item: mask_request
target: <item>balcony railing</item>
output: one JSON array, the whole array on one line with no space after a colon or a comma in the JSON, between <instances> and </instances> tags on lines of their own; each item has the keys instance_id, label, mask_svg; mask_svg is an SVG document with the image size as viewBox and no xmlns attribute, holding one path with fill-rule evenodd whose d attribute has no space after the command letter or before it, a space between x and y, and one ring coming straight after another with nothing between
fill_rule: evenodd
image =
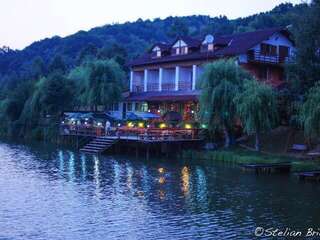
<instances>
[{"instance_id":1,"label":"balcony railing","mask_svg":"<svg viewBox=\"0 0 320 240\"><path fill-rule=\"evenodd\" d=\"M175 83L162 83L162 90L165 91L174 91L175 89Z\"/></svg>"},{"instance_id":2,"label":"balcony railing","mask_svg":"<svg viewBox=\"0 0 320 240\"><path fill-rule=\"evenodd\" d=\"M289 57L284 55L278 55L280 54L272 55L263 53L260 51L256 50L250 50L247 55L248 57L248 62L256 62L272 64L281 64L289 62Z\"/></svg>"},{"instance_id":3,"label":"balcony railing","mask_svg":"<svg viewBox=\"0 0 320 240\"><path fill-rule=\"evenodd\" d=\"M133 86L133 90L132 88L133 92L137 92L137 93L145 91L144 90L144 86Z\"/></svg>"}]
</instances>

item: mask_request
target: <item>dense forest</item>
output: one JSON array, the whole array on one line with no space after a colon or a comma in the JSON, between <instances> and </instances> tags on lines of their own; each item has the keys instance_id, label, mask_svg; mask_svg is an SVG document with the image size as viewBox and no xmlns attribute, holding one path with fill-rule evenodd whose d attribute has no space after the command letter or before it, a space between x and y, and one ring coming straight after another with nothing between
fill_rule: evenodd
<instances>
[{"instance_id":1,"label":"dense forest","mask_svg":"<svg viewBox=\"0 0 320 240\"><path fill-rule=\"evenodd\" d=\"M80 63L83 59L84 55L98 55L101 57L112 57L115 55L120 55L118 59L121 65L128 59L135 57L143 52L155 42L172 40L179 35L188 35L196 37L203 36L208 33L219 35L271 27L285 27L294 24L298 16L303 15L307 8L306 4L294 5L287 3L276 7L271 11L254 15L248 17L231 20L224 16L215 17L203 16L169 17L165 19L143 20L121 24L108 25L95 28L87 32L81 31L73 35L63 38L57 36L49 39L45 39L34 43L21 51L16 51L6 48L0 49L0 78L3 82L14 81L18 78L28 78L33 77L34 73L33 65L34 61L43 61L43 65L47 66L51 63L55 56L61 56L68 69L72 68Z\"/></svg>"},{"instance_id":2,"label":"dense forest","mask_svg":"<svg viewBox=\"0 0 320 240\"><path fill-rule=\"evenodd\" d=\"M289 3L279 5L271 11L247 17L230 20L224 16L215 17L203 16L170 17L163 20L158 19L111 25L95 28L87 32L82 31L65 38L55 37L37 42L20 51L13 50L7 47L0 48L0 135L28 137L42 139L47 136L55 136L61 111L85 107L96 111L97 106L110 104L120 100L122 91L127 88L128 70L126 66L126 62L142 53L155 42L172 40L180 35L199 37L209 33L220 35L272 27L288 27L293 34L297 49L296 59L293 64L287 65L288 90L276 94L276 100L272 89L252 83L241 83L236 81L232 84L248 91L239 91L232 96L227 96L234 102L238 102L237 106L227 105L232 108L230 113L237 114L249 125L244 127L248 134L258 133L256 128L269 129L277 125L274 115L263 115L265 120L262 127L254 121L250 122L245 120L260 112L252 111L253 107L262 108L257 106L255 99L260 99L274 110L275 101L281 100L291 118L289 122L296 127L303 127L308 135L320 135L320 111L318 105L320 93L317 76L320 76L320 55L319 51L320 33L320 0L315 0L310 4L293 5ZM215 78L208 78L208 84L215 83ZM225 129L227 120L221 118ZM226 113L230 110L223 107L221 111ZM257 95L253 98L247 98L253 94ZM227 82L220 82L222 87Z\"/></svg>"}]
</instances>

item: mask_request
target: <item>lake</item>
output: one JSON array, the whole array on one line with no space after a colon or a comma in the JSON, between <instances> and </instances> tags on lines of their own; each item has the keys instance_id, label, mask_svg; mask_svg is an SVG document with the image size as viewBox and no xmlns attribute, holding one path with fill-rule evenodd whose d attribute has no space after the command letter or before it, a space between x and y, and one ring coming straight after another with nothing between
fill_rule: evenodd
<instances>
[{"instance_id":1,"label":"lake","mask_svg":"<svg viewBox=\"0 0 320 240\"><path fill-rule=\"evenodd\" d=\"M68 239L72 240L81 239L167 239L253 239L256 227L285 229L287 228L304 231L311 227L316 228L320 226L320 189L319 184L299 182L295 177L276 175L257 175L247 172L242 172L238 166L208 163L183 159L136 159L129 156L96 156L80 154L76 151L38 143L27 145L4 142L0 142L0 240L27 239Z\"/></svg>"}]
</instances>

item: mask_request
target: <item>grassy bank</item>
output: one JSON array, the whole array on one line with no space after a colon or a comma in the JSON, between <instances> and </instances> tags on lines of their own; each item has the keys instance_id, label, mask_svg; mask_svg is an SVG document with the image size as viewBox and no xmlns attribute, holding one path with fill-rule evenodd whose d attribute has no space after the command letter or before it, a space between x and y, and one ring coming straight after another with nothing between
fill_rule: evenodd
<instances>
[{"instance_id":1,"label":"grassy bank","mask_svg":"<svg viewBox=\"0 0 320 240\"><path fill-rule=\"evenodd\" d=\"M195 151L189 150L183 152L183 157L186 159L200 160L204 160L208 162L221 162L225 163L242 164L257 163L264 164L271 163L292 162L292 171L306 171L311 170L320 169L320 160L307 160L297 159L279 155L268 154L264 154L236 148L228 150L206 151Z\"/></svg>"}]
</instances>

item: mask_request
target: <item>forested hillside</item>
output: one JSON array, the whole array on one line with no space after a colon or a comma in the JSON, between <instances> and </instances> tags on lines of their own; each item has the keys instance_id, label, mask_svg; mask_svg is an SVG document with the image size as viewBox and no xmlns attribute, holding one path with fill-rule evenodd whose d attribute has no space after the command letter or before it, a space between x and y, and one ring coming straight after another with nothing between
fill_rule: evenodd
<instances>
[{"instance_id":1,"label":"forested hillside","mask_svg":"<svg viewBox=\"0 0 320 240\"><path fill-rule=\"evenodd\" d=\"M81 31L73 35L63 38L57 36L49 39L45 39L34 43L21 51L14 51L7 48L0 49L0 80L2 83L9 83L13 84L22 79L27 79L36 75L40 64L44 67L43 71L49 71L46 68L52 61L55 56L61 56L68 69L80 64L87 56L92 56L104 59L116 56L118 63L123 66L125 61L136 56L141 53L154 42L159 41L167 41L172 39L179 35L201 36L208 33L219 34L227 34L277 26L286 26L294 24L295 20L305 12L307 8L306 4L294 5L287 3L275 7L272 11L258 14L252 16L230 20L223 16L215 17L203 16L169 17L163 20L158 19L143 21L129 22L122 24L107 25L95 28L87 32Z\"/></svg>"}]
</instances>

